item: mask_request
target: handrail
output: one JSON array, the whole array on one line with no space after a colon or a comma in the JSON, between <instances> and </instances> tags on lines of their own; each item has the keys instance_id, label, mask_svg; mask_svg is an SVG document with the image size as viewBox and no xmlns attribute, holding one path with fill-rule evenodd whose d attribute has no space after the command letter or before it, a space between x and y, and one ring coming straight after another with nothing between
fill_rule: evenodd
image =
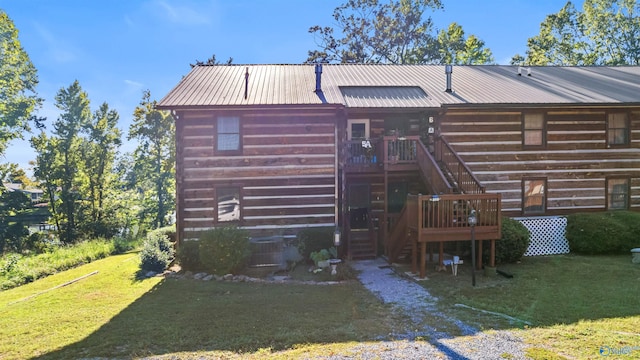
<instances>
[{"instance_id":1,"label":"handrail","mask_svg":"<svg viewBox=\"0 0 640 360\"><path fill-rule=\"evenodd\" d=\"M467 165L460 157L443 136L438 137L436 140L436 159L443 162L452 175L457 184L458 189L462 192L468 194L476 194L485 193L486 189L480 182Z\"/></svg>"},{"instance_id":2,"label":"handrail","mask_svg":"<svg viewBox=\"0 0 640 360\"><path fill-rule=\"evenodd\" d=\"M437 194L444 194L453 193L454 189L449 182L438 165L436 161L426 148L424 144L419 140L417 148L418 148L416 159L417 157L417 163L419 168L426 180L432 188L432 191Z\"/></svg>"},{"instance_id":3,"label":"handrail","mask_svg":"<svg viewBox=\"0 0 640 360\"><path fill-rule=\"evenodd\" d=\"M444 230L464 230L465 234L469 227L468 218L473 209L476 213L476 229L485 229L499 232L496 238L500 238L501 212L501 194L486 193L482 194L447 194L436 197L427 195L420 196L418 200L420 209L423 215L420 221L420 232L423 234L431 231L440 233Z\"/></svg>"}]
</instances>

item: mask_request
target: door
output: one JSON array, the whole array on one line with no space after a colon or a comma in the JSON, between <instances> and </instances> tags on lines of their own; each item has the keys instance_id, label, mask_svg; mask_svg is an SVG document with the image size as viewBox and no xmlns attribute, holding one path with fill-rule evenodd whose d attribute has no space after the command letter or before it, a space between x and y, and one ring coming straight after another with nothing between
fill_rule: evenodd
<instances>
[{"instance_id":1,"label":"door","mask_svg":"<svg viewBox=\"0 0 640 360\"><path fill-rule=\"evenodd\" d=\"M349 220L349 226L350 230L369 230L369 221L370 201L369 197L370 193L370 188L369 184L353 184L349 186L348 202Z\"/></svg>"},{"instance_id":2,"label":"door","mask_svg":"<svg viewBox=\"0 0 640 360\"><path fill-rule=\"evenodd\" d=\"M374 233L370 223L371 210L370 197L370 184L350 184L348 187L347 201L348 209L348 247L349 257L353 259L361 259L375 257L377 252Z\"/></svg>"}]
</instances>

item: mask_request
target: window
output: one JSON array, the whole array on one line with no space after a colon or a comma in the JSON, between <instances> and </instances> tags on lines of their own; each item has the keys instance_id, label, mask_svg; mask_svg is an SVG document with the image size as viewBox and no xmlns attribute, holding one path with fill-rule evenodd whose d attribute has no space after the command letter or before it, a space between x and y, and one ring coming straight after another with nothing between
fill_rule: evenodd
<instances>
[{"instance_id":1,"label":"window","mask_svg":"<svg viewBox=\"0 0 640 360\"><path fill-rule=\"evenodd\" d=\"M629 179L623 178L608 178L607 181L607 209L613 210L616 209L628 209L629 201Z\"/></svg>"},{"instance_id":2,"label":"window","mask_svg":"<svg viewBox=\"0 0 640 360\"><path fill-rule=\"evenodd\" d=\"M369 119L348 119L348 129L347 127L348 134L348 140L363 140L369 138Z\"/></svg>"},{"instance_id":3,"label":"window","mask_svg":"<svg viewBox=\"0 0 640 360\"><path fill-rule=\"evenodd\" d=\"M546 179L542 178L536 179L524 179L522 183L523 199L523 214L538 214L546 212Z\"/></svg>"},{"instance_id":4,"label":"window","mask_svg":"<svg viewBox=\"0 0 640 360\"><path fill-rule=\"evenodd\" d=\"M524 114L523 119L523 146L535 146L540 147L545 145L544 126L544 114Z\"/></svg>"},{"instance_id":5,"label":"window","mask_svg":"<svg viewBox=\"0 0 640 360\"><path fill-rule=\"evenodd\" d=\"M240 151L240 122L238 117L219 117L217 120L217 151Z\"/></svg>"},{"instance_id":6,"label":"window","mask_svg":"<svg viewBox=\"0 0 640 360\"><path fill-rule=\"evenodd\" d=\"M240 192L239 188L216 188L217 223L237 221L240 220Z\"/></svg>"},{"instance_id":7,"label":"window","mask_svg":"<svg viewBox=\"0 0 640 360\"><path fill-rule=\"evenodd\" d=\"M628 120L627 113L612 113L608 114L607 129L607 146L623 146L629 144L629 135Z\"/></svg>"}]
</instances>

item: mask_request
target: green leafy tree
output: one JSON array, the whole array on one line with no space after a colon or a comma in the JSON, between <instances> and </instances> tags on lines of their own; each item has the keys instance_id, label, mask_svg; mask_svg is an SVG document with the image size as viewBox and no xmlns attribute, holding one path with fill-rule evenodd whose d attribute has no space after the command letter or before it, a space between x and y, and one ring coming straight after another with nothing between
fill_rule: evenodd
<instances>
[{"instance_id":1,"label":"green leafy tree","mask_svg":"<svg viewBox=\"0 0 640 360\"><path fill-rule=\"evenodd\" d=\"M23 133L30 130L29 123L36 118L31 114L41 105L42 100L37 97L35 88L38 82L36 70L29 57L22 47L18 37L18 31L6 13L0 9L0 154L4 153L8 142L16 138L21 138Z\"/></svg>"},{"instance_id":2,"label":"green leafy tree","mask_svg":"<svg viewBox=\"0 0 640 360\"><path fill-rule=\"evenodd\" d=\"M134 122L130 125L128 140L137 139L139 144L134 153L135 169L135 179L136 185L143 197L143 215L151 217L151 225L155 228L164 226L168 224L168 215L175 209L175 148L174 143L175 131L174 120L169 112L157 110L155 100L151 101L151 93L147 90L143 94L140 104L134 111Z\"/></svg>"},{"instance_id":3,"label":"green leafy tree","mask_svg":"<svg viewBox=\"0 0 640 360\"><path fill-rule=\"evenodd\" d=\"M17 191L12 192L4 191L0 195L0 254L9 251L17 252L22 250L22 244L24 240L29 234L27 226L24 221L21 220L20 216L27 209L31 207L31 200L24 193Z\"/></svg>"},{"instance_id":4,"label":"green leafy tree","mask_svg":"<svg viewBox=\"0 0 640 360\"><path fill-rule=\"evenodd\" d=\"M333 17L337 25L337 31L332 27L313 26L309 30L316 38L318 49L309 51L306 62L375 63L406 64L437 63L445 63L442 51L460 52L452 48L443 51L442 47L452 47L458 44L451 42L440 42L434 33L432 18L426 15L427 11L440 9L444 6L440 0L349 0L334 10ZM459 57L470 63L483 63L492 61L490 49L485 51L483 42L473 36L467 56ZM460 51L466 51L466 39L461 38L463 47ZM488 57L480 57L477 53L488 54ZM455 55L452 60L456 61Z\"/></svg>"},{"instance_id":5,"label":"green leafy tree","mask_svg":"<svg viewBox=\"0 0 640 360\"><path fill-rule=\"evenodd\" d=\"M57 145L56 149L61 159L59 163L60 168L56 175L61 175L60 182L60 195L61 204L60 208L64 222L60 224L61 240L66 243L73 243L76 239L76 216L79 210L79 203L82 198L79 180L81 174L78 170L82 168L82 154L83 140L80 136L80 132L87 127L91 120L90 102L87 94L77 80L67 88L60 89L56 95L56 107L62 112L53 125L53 133L57 138Z\"/></svg>"},{"instance_id":6,"label":"green leafy tree","mask_svg":"<svg viewBox=\"0 0 640 360\"><path fill-rule=\"evenodd\" d=\"M447 30L441 30L438 34L437 40L440 58L440 63L445 64L457 64L461 65L478 64L486 64L495 62L491 50L485 47L485 43L474 35L466 37L464 31L460 25L454 22L450 24Z\"/></svg>"},{"instance_id":7,"label":"green leafy tree","mask_svg":"<svg viewBox=\"0 0 640 360\"><path fill-rule=\"evenodd\" d=\"M113 199L117 178L112 171L116 155L121 142L121 134L117 126L119 118L117 111L110 109L107 103L103 103L98 110L94 113L91 121L85 125L88 139L83 143L84 151L82 152L84 165L84 170L87 181L87 190L90 208L89 213L89 218L84 224L85 232L94 237L104 236L108 237L114 234L118 226L115 216L114 203L107 200Z\"/></svg>"},{"instance_id":8,"label":"green leafy tree","mask_svg":"<svg viewBox=\"0 0 640 360\"><path fill-rule=\"evenodd\" d=\"M60 207L60 198L57 196L58 190L61 186L61 176L57 147L57 139L49 137L43 130L38 136L32 137L30 141L32 147L36 152L36 158L33 162L34 176L37 180L39 185L44 191L44 198L48 203L56 229L60 229L61 216L58 211Z\"/></svg>"},{"instance_id":9,"label":"green leafy tree","mask_svg":"<svg viewBox=\"0 0 640 360\"><path fill-rule=\"evenodd\" d=\"M640 18L638 14L640 7L636 0L584 0L582 11L577 10L570 0L558 13L547 16L541 25L539 34L529 39L525 57L518 54L512 59L512 64L582 66L595 65L640 65Z\"/></svg>"}]
</instances>

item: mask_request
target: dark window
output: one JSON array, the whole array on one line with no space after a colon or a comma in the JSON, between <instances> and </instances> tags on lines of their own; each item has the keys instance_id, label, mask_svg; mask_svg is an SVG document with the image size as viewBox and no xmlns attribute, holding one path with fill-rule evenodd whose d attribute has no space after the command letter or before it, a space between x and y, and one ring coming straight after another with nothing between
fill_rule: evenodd
<instances>
[{"instance_id":1,"label":"dark window","mask_svg":"<svg viewBox=\"0 0 640 360\"><path fill-rule=\"evenodd\" d=\"M352 123L351 126L352 140L362 140L367 138L366 131L366 124L364 123Z\"/></svg>"},{"instance_id":2,"label":"dark window","mask_svg":"<svg viewBox=\"0 0 640 360\"><path fill-rule=\"evenodd\" d=\"M524 114L523 119L523 145L528 146L541 147L545 145L544 122L544 114Z\"/></svg>"},{"instance_id":3,"label":"dark window","mask_svg":"<svg viewBox=\"0 0 640 360\"><path fill-rule=\"evenodd\" d=\"M240 151L240 121L238 117L219 117L217 120L217 151Z\"/></svg>"},{"instance_id":4,"label":"dark window","mask_svg":"<svg viewBox=\"0 0 640 360\"><path fill-rule=\"evenodd\" d=\"M523 193L523 214L540 214L546 212L546 179L541 178L537 179L523 179L522 185Z\"/></svg>"},{"instance_id":5,"label":"dark window","mask_svg":"<svg viewBox=\"0 0 640 360\"><path fill-rule=\"evenodd\" d=\"M623 146L629 144L629 133L628 120L627 113L612 113L608 114L607 129L607 144L610 146Z\"/></svg>"},{"instance_id":6,"label":"dark window","mask_svg":"<svg viewBox=\"0 0 640 360\"><path fill-rule=\"evenodd\" d=\"M607 181L607 208L611 210L618 209L628 209L629 199L629 179L623 178L608 178Z\"/></svg>"},{"instance_id":7,"label":"dark window","mask_svg":"<svg viewBox=\"0 0 640 360\"><path fill-rule=\"evenodd\" d=\"M225 222L240 221L240 193L239 188L217 188L216 191L217 222Z\"/></svg>"}]
</instances>

